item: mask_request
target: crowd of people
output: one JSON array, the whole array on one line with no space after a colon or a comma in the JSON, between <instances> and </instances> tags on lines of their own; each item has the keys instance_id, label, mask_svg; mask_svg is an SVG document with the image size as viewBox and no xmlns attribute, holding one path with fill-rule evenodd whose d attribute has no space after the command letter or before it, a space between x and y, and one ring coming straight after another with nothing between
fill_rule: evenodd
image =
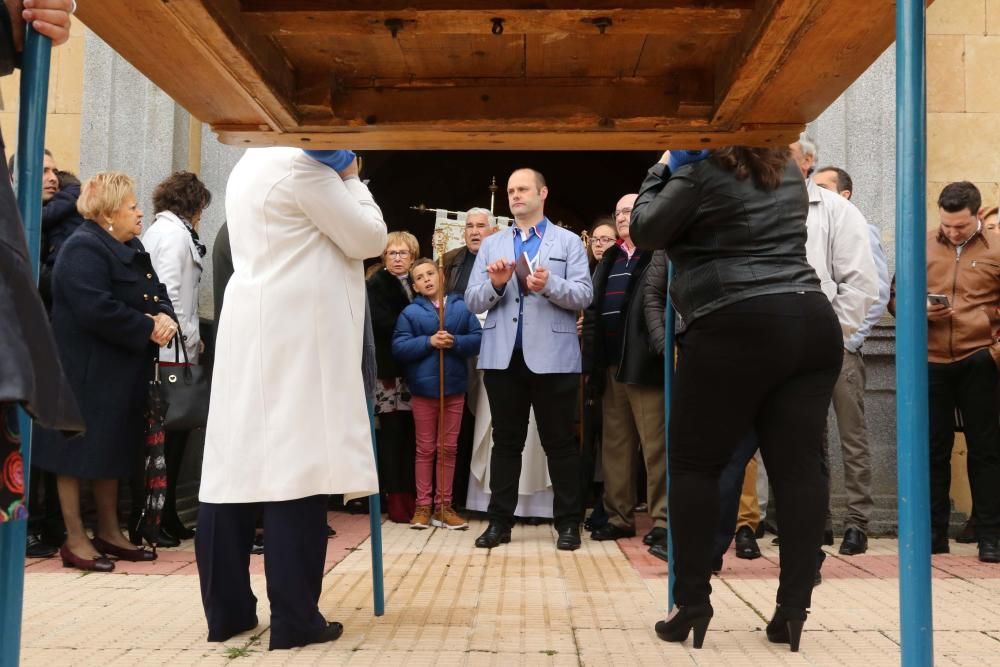
<instances>
[{"instance_id":1,"label":"crowd of people","mask_svg":"<svg viewBox=\"0 0 1000 667\"><path fill-rule=\"evenodd\" d=\"M473 543L489 550L510 542L520 499L528 443L544 452L557 550L580 549L584 526L596 542L634 537L637 507L645 503L652 525L642 539L653 555L666 560L668 530L673 540L676 609L654 628L661 640L703 642L713 615L710 580L734 539L737 558L757 559L766 494L772 489L780 523L781 575L767 638L797 650L827 546L832 544L827 413L836 413L848 498L840 554L865 553L872 510L872 460L864 412L864 340L895 301L881 236L852 202L852 177L838 166L816 167L818 149L805 133L789 148L726 147L707 151L667 151L635 192L621 194L611 216L595 221L585 241L546 217L547 179L534 168L517 169L507 180L507 199L515 224L499 229L489 210L473 208L465 214L465 244L435 260L423 255L409 231L389 231L350 151L249 149L232 172L225 196L227 222L212 252L218 274L213 391L206 426L197 533L178 518L176 485L190 429L166 431L161 531L144 531L142 445L148 430L147 398L154 369L198 365L205 350L199 330L198 297L206 249L197 228L213 196L194 173L175 172L154 188L154 221L145 229L134 182L126 173L101 171L81 183L45 151L43 175L43 249L38 290L32 283L9 187L1 189L4 239L10 239L12 311L19 315L0 360L15 369L2 385L5 457L17 452L12 406L24 405L37 420L28 556L59 555L65 567L108 573L116 560L152 561L161 548L194 537L210 641L223 641L258 624L247 566L261 527L269 539L266 557L272 650L334 640L344 629L320 614L328 496L340 493L349 507L382 492L389 520L420 529L464 530L473 492L487 496L485 529ZM1000 417L995 396L1000 358L1000 233L974 184L948 184L938 199L940 224L928 237L932 552L948 552L950 458L956 427L965 431L974 511L968 527L983 562L1000 563ZM676 371L669 423L664 410L664 356L676 354L665 332L667 296L677 312ZM2 519L23 517L25 505L4 477ZM119 480L132 486L132 513L124 535L118 512ZM89 535L80 510L84 479L93 493L97 524ZM377 418L377 454L371 449L367 400ZM486 448L476 459L476 433Z\"/></svg>"}]
</instances>

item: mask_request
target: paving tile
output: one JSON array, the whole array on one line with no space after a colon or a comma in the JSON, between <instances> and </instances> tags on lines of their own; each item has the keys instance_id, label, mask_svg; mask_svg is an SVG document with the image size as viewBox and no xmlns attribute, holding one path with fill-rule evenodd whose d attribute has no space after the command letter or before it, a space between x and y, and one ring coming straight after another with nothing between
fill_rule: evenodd
<instances>
[{"instance_id":1,"label":"paving tile","mask_svg":"<svg viewBox=\"0 0 1000 667\"><path fill-rule=\"evenodd\" d=\"M746 562L728 555L722 574L712 580L715 615L703 650L659 641L651 626L666 614L666 565L647 554L640 537L649 527L648 517L638 516L638 537L616 542L596 542L585 538L581 549L572 553L555 551L552 525L516 526L511 544L492 550L475 549L472 542L484 524L476 519L468 532L414 531L403 525L383 525L386 614L374 618L368 516L331 515L338 535L329 542L320 611L345 625L345 633L336 643L268 653L269 620L261 556L251 559L252 584L258 599L259 628L221 644L208 644L191 545L163 551L154 564L126 564L109 576L63 569L57 560L33 562L27 567L22 659L24 665L316 665L492 666L537 665L829 665L862 664L868 667L899 664L898 565L894 540L872 540L868 554L843 558L830 548L822 585L816 588L800 654L767 642L764 628L774 608L778 549L762 539L763 558ZM1000 653L1000 567L978 563L974 546L956 545L952 554L932 560L936 665L990 665Z\"/></svg>"}]
</instances>

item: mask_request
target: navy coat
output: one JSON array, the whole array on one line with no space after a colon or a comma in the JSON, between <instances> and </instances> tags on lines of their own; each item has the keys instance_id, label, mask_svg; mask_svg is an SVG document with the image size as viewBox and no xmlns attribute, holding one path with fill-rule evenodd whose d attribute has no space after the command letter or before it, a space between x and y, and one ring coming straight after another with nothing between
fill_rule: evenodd
<instances>
[{"instance_id":1,"label":"navy coat","mask_svg":"<svg viewBox=\"0 0 1000 667\"><path fill-rule=\"evenodd\" d=\"M31 462L50 472L91 479L114 479L132 475L142 450L144 430L144 407L158 347L149 340L154 321L146 314L173 313L165 287L158 280L149 257L138 238L122 244L92 222L86 222L64 243L54 266L52 324L63 367L82 411L87 433L70 439L51 431L40 432Z\"/></svg>"},{"instance_id":2,"label":"navy coat","mask_svg":"<svg viewBox=\"0 0 1000 667\"><path fill-rule=\"evenodd\" d=\"M396 360L404 366L406 382L413 395L436 399L439 395L439 351L430 345L430 337L440 329L437 309L425 296L419 295L402 312L397 321L392 341L392 353ZM447 296L445 308L445 330L455 336L455 346L444 351L445 396L466 393L469 373L467 359L479 353L482 331L478 319L467 308L461 296L455 294Z\"/></svg>"}]
</instances>

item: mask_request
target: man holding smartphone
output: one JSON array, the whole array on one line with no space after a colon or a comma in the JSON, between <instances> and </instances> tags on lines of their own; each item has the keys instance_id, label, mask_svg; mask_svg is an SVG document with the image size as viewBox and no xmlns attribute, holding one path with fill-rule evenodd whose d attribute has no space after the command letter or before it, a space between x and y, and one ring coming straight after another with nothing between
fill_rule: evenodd
<instances>
[{"instance_id":1,"label":"man holding smartphone","mask_svg":"<svg viewBox=\"0 0 1000 667\"><path fill-rule=\"evenodd\" d=\"M949 553L948 532L951 506L949 498L955 410L961 411L968 450L968 468L979 538L979 561L1000 564L1000 416L996 400L1000 351L997 332L1000 327L1000 241L983 235L983 225L977 216L982 200L977 187L968 181L947 184L938 199L940 226L927 239L928 333L931 507L932 553ZM889 311L896 313L892 297Z\"/></svg>"}]
</instances>

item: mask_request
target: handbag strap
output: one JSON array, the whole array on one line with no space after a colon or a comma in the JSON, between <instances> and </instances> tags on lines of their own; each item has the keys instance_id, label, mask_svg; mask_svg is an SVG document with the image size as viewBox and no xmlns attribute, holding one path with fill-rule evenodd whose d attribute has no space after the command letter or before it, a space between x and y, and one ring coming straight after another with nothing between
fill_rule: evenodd
<instances>
[{"instance_id":1,"label":"handbag strap","mask_svg":"<svg viewBox=\"0 0 1000 667\"><path fill-rule=\"evenodd\" d=\"M180 324L176 316L171 317L177 326L177 331L172 341L175 348L175 363L180 363L180 356L183 352L184 362L186 366L190 366L189 356L186 349L186 345L183 336Z\"/></svg>"}]
</instances>

